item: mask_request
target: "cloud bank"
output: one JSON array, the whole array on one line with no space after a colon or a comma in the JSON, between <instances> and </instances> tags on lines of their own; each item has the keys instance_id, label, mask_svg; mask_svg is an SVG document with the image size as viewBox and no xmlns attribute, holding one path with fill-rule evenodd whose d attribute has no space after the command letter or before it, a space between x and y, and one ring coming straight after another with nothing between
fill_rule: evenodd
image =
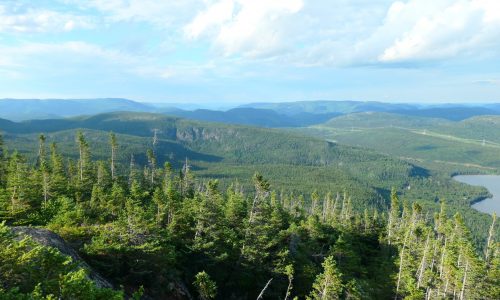
<instances>
[{"instance_id":1,"label":"cloud bank","mask_svg":"<svg viewBox=\"0 0 500 300\"><path fill-rule=\"evenodd\" d=\"M232 85L235 81L264 80L266 84L273 80L286 87L309 80L308 89L315 85L320 89L328 87L330 77L344 83L346 78L354 79L369 77L371 82L378 82L380 76L397 85L403 79L409 85L432 77L444 86L466 82L477 88L486 86L473 83L490 78L499 78L497 65L500 60L500 0L407 0L403 1L385 0L183 0L169 1L147 0L6 0L0 3L0 72L6 80L33 79L41 80L45 75L93 78L104 72L107 80L115 82L149 79L160 87L162 82L198 85ZM318 92L313 95L328 95L329 92ZM357 77L351 75L360 72Z\"/></svg>"}]
</instances>

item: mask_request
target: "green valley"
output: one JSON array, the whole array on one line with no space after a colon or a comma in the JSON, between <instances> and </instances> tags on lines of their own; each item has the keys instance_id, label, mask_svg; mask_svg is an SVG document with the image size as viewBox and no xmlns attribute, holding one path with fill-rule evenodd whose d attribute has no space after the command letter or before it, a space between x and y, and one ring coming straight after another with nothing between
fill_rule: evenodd
<instances>
[{"instance_id":1,"label":"green valley","mask_svg":"<svg viewBox=\"0 0 500 300\"><path fill-rule=\"evenodd\" d=\"M498 154L500 149L499 123L500 117L494 116L486 116L476 117L457 122L431 118L419 117L413 117L384 113L360 113L339 117L321 125L313 126L304 130L310 134L318 136L344 144L373 149L377 151L400 157L421 160L425 163L434 163L448 165L450 170L454 170L452 165L475 169L479 172L496 172L500 166L500 158Z\"/></svg>"},{"instance_id":2,"label":"green valley","mask_svg":"<svg viewBox=\"0 0 500 300\"><path fill-rule=\"evenodd\" d=\"M252 186L248 180L256 171L266 174L275 189L302 196L308 201L312 192L340 194L347 192L351 196L355 209L361 211L366 208L383 210L388 207L388 198L391 188L396 188L404 199L411 202L418 201L427 211L438 211L440 199L447 199L452 202L451 212L459 211L465 215L468 226L475 228L474 237L479 246L485 238L489 217L469 208L470 200L487 196L487 192L484 188L466 186L452 180L448 173L425 168L420 162L397 158L356 147L341 145L349 141L330 142L296 133L279 130L193 121L158 114L142 113L111 113L93 116L54 120L25 121L20 123L4 122L5 138L8 148L17 149L31 158L38 146L38 134L45 133L48 142L56 142L61 152L76 159L78 153L75 141L76 131L82 128L92 148L93 159L109 160L108 132L115 132L119 141L117 151L118 170L126 176L132 158L138 166L148 165L147 149L153 148L153 139L156 133L156 148L158 166L168 162L178 169L187 161L196 175L205 179L220 179L223 187L237 179L247 191ZM475 172L478 168L462 165L447 165L450 172ZM335 123L344 117L332 119ZM397 149L401 146L389 145Z\"/></svg>"},{"instance_id":3,"label":"green valley","mask_svg":"<svg viewBox=\"0 0 500 300\"><path fill-rule=\"evenodd\" d=\"M5 148L0 135L0 260L0 298L5 299L188 299L198 294L201 299L239 299L295 297L313 299L367 299L446 297L459 290L463 298L497 298L499 256L495 220L469 209L467 200L458 195L478 196L485 191L458 184L413 164L363 149L341 145L283 131L195 122L149 114L114 113L64 121L64 127L59 129L54 121L43 121L9 124ZM448 194L453 200L447 201L436 195ZM48 134L35 134L44 129Z\"/></svg>"}]
</instances>

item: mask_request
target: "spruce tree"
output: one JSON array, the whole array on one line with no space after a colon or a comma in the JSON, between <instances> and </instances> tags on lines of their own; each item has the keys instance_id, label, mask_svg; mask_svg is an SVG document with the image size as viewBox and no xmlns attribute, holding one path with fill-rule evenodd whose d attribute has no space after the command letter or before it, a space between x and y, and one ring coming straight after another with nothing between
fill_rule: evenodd
<instances>
[{"instance_id":1,"label":"spruce tree","mask_svg":"<svg viewBox=\"0 0 500 300\"><path fill-rule=\"evenodd\" d=\"M50 153L50 168L51 172L50 177L50 183L51 195L57 198L57 197L65 195L68 193L68 184L69 182L64 163L63 158L58 152L56 143L52 143Z\"/></svg>"},{"instance_id":2,"label":"spruce tree","mask_svg":"<svg viewBox=\"0 0 500 300\"><path fill-rule=\"evenodd\" d=\"M79 180L77 186L77 197L80 201L90 196L93 184L92 183L92 177L94 176L92 166L90 147L82 131L77 132L77 142L79 151L78 168L78 172Z\"/></svg>"},{"instance_id":3,"label":"spruce tree","mask_svg":"<svg viewBox=\"0 0 500 300\"><path fill-rule=\"evenodd\" d=\"M391 192L391 203L387 228L387 239L390 246L392 244L395 239L394 235L396 234L395 232L397 227L397 223L399 218L400 212L399 201L396 190L394 187Z\"/></svg>"},{"instance_id":4,"label":"spruce tree","mask_svg":"<svg viewBox=\"0 0 500 300\"><path fill-rule=\"evenodd\" d=\"M217 288L216 284L205 271L203 271L196 274L194 283L193 284L196 288L198 292L199 296L201 300L209 300L214 299L217 294Z\"/></svg>"},{"instance_id":5,"label":"spruce tree","mask_svg":"<svg viewBox=\"0 0 500 300\"><path fill-rule=\"evenodd\" d=\"M329 255L322 264L323 268L323 272L317 276L315 281L313 285L313 289L308 299L317 300L335 300L340 298L343 292L342 275L338 269L335 261L333 257Z\"/></svg>"},{"instance_id":6,"label":"spruce tree","mask_svg":"<svg viewBox=\"0 0 500 300\"><path fill-rule=\"evenodd\" d=\"M159 226L163 225L165 219L167 208L166 197L162 190L158 187L154 190L154 192L152 198L152 200L156 207L155 218L156 224Z\"/></svg>"},{"instance_id":7,"label":"spruce tree","mask_svg":"<svg viewBox=\"0 0 500 300\"><path fill-rule=\"evenodd\" d=\"M150 181L151 187L153 187L155 183L156 171L156 157L153 150L152 149L148 149L147 152L147 156L150 169L149 171L150 173Z\"/></svg>"},{"instance_id":8,"label":"spruce tree","mask_svg":"<svg viewBox=\"0 0 500 300\"><path fill-rule=\"evenodd\" d=\"M44 205L47 205L50 193L50 181L49 166L46 159L46 149L45 144L46 138L42 133L39 137L39 144L38 161L39 171L41 175L41 184L42 188L43 200Z\"/></svg>"},{"instance_id":9,"label":"spruce tree","mask_svg":"<svg viewBox=\"0 0 500 300\"><path fill-rule=\"evenodd\" d=\"M34 198L32 194L34 192L30 187L29 172L26 160L18 152L14 152L9 159L9 162L7 171L8 175L7 180L6 191L9 198L9 206L10 214L15 218L20 218L32 208L30 202Z\"/></svg>"}]
</instances>

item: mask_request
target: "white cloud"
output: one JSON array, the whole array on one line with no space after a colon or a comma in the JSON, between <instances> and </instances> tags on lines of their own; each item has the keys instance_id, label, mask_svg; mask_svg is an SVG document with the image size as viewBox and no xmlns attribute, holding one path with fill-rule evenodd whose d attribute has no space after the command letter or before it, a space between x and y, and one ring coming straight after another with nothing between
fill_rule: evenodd
<instances>
[{"instance_id":1,"label":"white cloud","mask_svg":"<svg viewBox=\"0 0 500 300\"><path fill-rule=\"evenodd\" d=\"M374 35L380 34L390 28L399 28L392 41L384 46L384 50L377 58L382 62L390 62L452 58L461 55L480 55L491 50L499 53L497 49L500 45L500 2L487 0L449 1L440 0L430 3L426 1L412 0L405 3L395 2L390 8L384 25L376 31Z\"/></svg>"},{"instance_id":2,"label":"white cloud","mask_svg":"<svg viewBox=\"0 0 500 300\"><path fill-rule=\"evenodd\" d=\"M208 7L205 11L199 12L196 16L184 29L186 36L191 39L195 39L205 32L210 28L214 26L219 26L224 23L232 19L233 15L234 9L235 4L233 0L222 0Z\"/></svg>"},{"instance_id":3,"label":"white cloud","mask_svg":"<svg viewBox=\"0 0 500 300\"><path fill-rule=\"evenodd\" d=\"M347 66L371 64L376 65L421 62L462 57L500 56L500 0L407 0L403 1L383 0L179 0L174 1L146 0L57 0L65 5L65 13L47 9L26 9L19 11L0 4L0 32L59 32L113 23L118 27L127 22L145 22L156 27L151 34L143 37L152 40L163 39L163 44L168 44L172 52L192 47L199 51L205 51L206 41L214 49L201 62L198 56L192 60L202 64L208 61L217 61L218 65L233 64L235 58L247 63L270 61L285 65L304 66ZM165 51L159 51L160 46L149 48L150 60L167 61ZM174 77L174 71L165 71L163 77ZM114 56L120 56L125 61L123 52L114 51ZM109 50L104 50L100 57L110 54ZM154 67L144 66L145 73ZM188 53L181 59L189 61Z\"/></svg>"},{"instance_id":4,"label":"white cloud","mask_svg":"<svg viewBox=\"0 0 500 300\"><path fill-rule=\"evenodd\" d=\"M81 0L65 0L66 2L78 4L82 8L90 8L95 9L102 13L109 22L147 22L163 28L169 28L179 26L178 22L182 21L186 18L190 18L201 4L199 0L177 0L173 1L167 0Z\"/></svg>"},{"instance_id":5,"label":"white cloud","mask_svg":"<svg viewBox=\"0 0 500 300\"><path fill-rule=\"evenodd\" d=\"M120 73L126 72L133 73L142 65L148 63L147 59L131 56L116 50L106 49L96 45L78 41L70 41L72 42L54 43L26 43L16 46L0 46L0 57L10 57L6 64L0 64L0 69L7 70L14 72L22 73L29 77L32 74L42 74L53 77L72 75L76 76L80 73L93 73L97 74L101 73L118 71Z\"/></svg>"},{"instance_id":6,"label":"white cloud","mask_svg":"<svg viewBox=\"0 0 500 300\"><path fill-rule=\"evenodd\" d=\"M303 26L293 29L292 34L294 49L283 56L283 61L302 66L320 66L387 65L400 64L411 67L415 63L419 64L431 61L440 61L458 58L477 59L500 56L500 0L437 0L429 1L419 0L397 1L357 1L353 2L338 0L329 5L312 1L306 2L304 8L297 16L297 21Z\"/></svg>"},{"instance_id":7,"label":"white cloud","mask_svg":"<svg viewBox=\"0 0 500 300\"><path fill-rule=\"evenodd\" d=\"M12 77L49 76L53 78L64 77L68 78L86 76L108 80L113 77L119 80L126 77L156 79L171 81L187 81L196 79L200 80L206 73L218 69L214 62L200 64L188 62L176 62L171 64L159 63L155 56L131 54L114 49L105 48L99 45L78 41L58 43L27 43L17 46L0 46L0 72Z\"/></svg>"},{"instance_id":8,"label":"white cloud","mask_svg":"<svg viewBox=\"0 0 500 300\"><path fill-rule=\"evenodd\" d=\"M253 57L271 55L285 47L291 39L286 35L291 16L302 10L304 4L302 0L221 0L214 3L208 3L206 10L200 13L184 28L186 36L190 38L197 38L206 33L211 33L214 45L220 48L225 56L238 55Z\"/></svg>"},{"instance_id":9,"label":"white cloud","mask_svg":"<svg viewBox=\"0 0 500 300\"><path fill-rule=\"evenodd\" d=\"M77 28L92 28L94 25L91 19L87 17L64 13L46 9L36 9L30 8L20 11L14 10L7 6L0 4L0 32L32 33L49 32L57 32L70 31Z\"/></svg>"}]
</instances>

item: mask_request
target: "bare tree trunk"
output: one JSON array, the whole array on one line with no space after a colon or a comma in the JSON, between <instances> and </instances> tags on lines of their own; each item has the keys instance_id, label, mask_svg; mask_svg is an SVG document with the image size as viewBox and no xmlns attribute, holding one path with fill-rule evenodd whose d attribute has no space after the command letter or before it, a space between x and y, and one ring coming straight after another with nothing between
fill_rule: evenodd
<instances>
[{"instance_id":1,"label":"bare tree trunk","mask_svg":"<svg viewBox=\"0 0 500 300\"><path fill-rule=\"evenodd\" d=\"M342 206L340 212L340 220L343 221L344 219L345 212L346 208L346 196L344 192L344 196L342 202ZM343 222L342 223L343 225Z\"/></svg>"},{"instance_id":2,"label":"bare tree trunk","mask_svg":"<svg viewBox=\"0 0 500 300\"><path fill-rule=\"evenodd\" d=\"M321 294L321 298L320 298L321 300L326 299L328 299L327 294L327 288L329 284L328 277L327 277L325 281L323 286L324 286L322 291Z\"/></svg>"},{"instance_id":3,"label":"bare tree trunk","mask_svg":"<svg viewBox=\"0 0 500 300\"><path fill-rule=\"evenodd\" d=\"M392 230L391 229L393 225L393 221L390 215L390 211L389 214L389 219L387 227L388 231L387 236L388 244L391 245Z\"/></svg>"},{"instance_id":4,"label":"bare tree trunk","mask_svg":"<svg viewBox=\"0 0 500 300\"><path fill-rule=\"evenodd\" d=\"M431 296L432 290L431 288L427 288L425 298L425 300L429 300Z\"/></svg>"},{"instance_id":5,"label":"bare tree trunk","mask_svg":"<svg viewBox=\"0 0 500 300\"><path fill-rule=\"evenodd\" d=\"M313 215L315 213L317 205L317 201L318 200L314 199L312 201L311 211L310 214Z\"/></svg>"},{"instance_id":6,"label":"bare tree trunk","mask_svg":"<svg viewBox=\"0 0 500 300\"><path fill-rule=\"evenodd\" d=\"M249 225L252 224L253 220L254 211L256 203L258 199L258 194L256 194L254 198L252 203L252 207L250 212L249 221Z\"/></svg>"},{"instance_id":7,"label":"bare tree trunk","mask_svg":"<svg viewBox=\"0 0 500 300\"><path fill-rule=\"evenodd\" d=\"M11 204L12 210L15 210L15 200L17 188L17 186L15 186L11 197Z\"/></svg>"},{"instance_id":8,"label":"bare tree trunk","mask_svg":"<svg viewBox=\"0 0 500 300\"><path fill-rule=\"evenodd\" d=\"M325 221L327 217L327 214L329 210L330 202L330 196L328 195L324 200L322 208L322 221Z\"/></svg>"},{"instance_id":9,"label":"bare tree trunk","mask_svg":"<svg viewBox=\"0 0 500 300\"><path fill-rule=\"evenodd\" d=\"M44 199L44 203L46 206L48 199L48 192L49 194L48 188L49 190L48 184L48 180L46 172L44 172L43 175L43 187Z\"/></svg>"},{"instance_id":10,"label":"bare tree trunk","mask_svg":"<svg viewBox=\"0 0 500 300\"><path fill-rule=\"evenodd\" d=\"M416 218L412 217L410 228L406 235L405 236L403 244L400 255L400 260L398 276L396 294L395 293L395 298L396 300L399 292L401 277L403 269L404 257L404 251L407 245L408 239L412 237L411 236L413 232L413 230L415 219Z\"/></svg>"},{"instance_id":11,"label":"bare tree trunk","mask_svg":"<svg viewBox=\"0 0 500 300\"><path fill-rule=\"evenodd\" d=\"M469 265L469 263L467 259L466 263L464 275L463 279L461 292L460 295L460 300L463 300L464 298L466 282L467 278L467 274Z\"/></svg>"},{"instance_id":12,"label":"bare tree trunk","mask_svg":"<svg viewBox=\"0 0 500 300\"><path fill-rule=\"evenodd\" d=\"M430 237L430 233L429 235L428 233L426 243L424 248L424 252L422 258L419 270L417 285L417 288L420 288L424 271L426 266L425 267L426 261L426 255L428 250L428 246Z\"/></svg>"},{"instance_id":13,"label":"bare tree trunk","mask_svg":"<svg viewBox=\"0 0 500 300\"><path fill-rule=\"evenodd\" d=\"M257 298L257 300L262 299L262 298L264 294L266 289L267 289L273 278L271 278L266 284L265 286L260 293Z\"/></svg>"},{"instance_id":14,"label":"bare tree trunk","mask_svg":"<svg viewBox=\"0 0 500 300\"><path fill-rule=\"evenodd\" d=\"M440 244L440 238L439 240L434 242L433 245L433 250L432 259L430 267L431 271L432 270L436 261L437 244L438 241Z\"/></svg>"},{"instance_id":15,"label":"bare tree trunk","mask_svg":"<svg viewBox=\"0 0 500 300\"><path fill-rule=\"evenodd\" d=\"M400 254L399 270L398 273L397 287L395 297L396 300L399 292L401 278L403 266L404 258L404 250L406 246L406 237Z\"/></svg>"},{"instance_id":16,"label":"bare tree trunk","mask_svg":"<svg viewBox=\"0 0 500 300\"><path fill-rule=\"evenodd\" d=\"M331 215L332 213L332 218L335 222L336 221L337 215L337 208L340 196L337 192L337 194L333 205L333 207Z\"/></svg>"},{"instance_id":17,"label":"bare tree trunk","mask_svg":"<svg viewBox=\"0 0 500 300\"><path fill-rule=\"evenodd\" d=\"M287 300L290 295L291 290L292 286L292 277L289 276L289 282L286 293L284 300Z\"/></svg>"},{"instance_id":18,"label":"bare tree trunk","mask_svg":"<svg viewBox=\"0 0 500 300\"><path fill-rule=\"evenodd\" d=\"M81 146L80 147L80 151L79 149L80 155L80 160L79 164L80 170L80 181L83 181L83 150Z\"/></svg>"},{"instance_id":19,"label":"bare tree trunk","mask_svg":"<svg viewBox=\"0 0 500 300\"><path fill-rule=\"evenodd\" d=\"M449 282L449 278L447 278L446 281L445 288L443 293L443 297L446 297L446 295L448 291Z\"/></svg>"},{"instance_id":20,"label":"bare tree trunk","mask_svg":"<svg viewBox=\"0 0 500 300\"><path fill-rule=\"evenodd\" d=\"M113 181L115 178L115 148L116 147L112 146L111 157L111 177Z\"/></svg>"},{"instance_id":21,"label":"bare tree trunk","mask_svg":"<svg viewBox=\"0 0 500 300\"><path fill-rule=\"evenodd\" d=\"M493 241L494 231L495 224L496 220L496 213L493 213L493 218L492 223L489 230L489 235L487 240L485 256L486 263L488 264L488 261L490 252L490 248Z\"/></svg>"},{"instance_id":22,"label":"bare tree trunk","mask_svg":"<svg viewBox=\"0 0 500 300\"><path fill-rule=\"evenodd\" d=\"M441 258L439 270L440 278L442 278L443 271L444 265L444 261L446 253L447 240L447 236L445 239L445 243L443 248Z\"/></svg>"}]
</instances>

